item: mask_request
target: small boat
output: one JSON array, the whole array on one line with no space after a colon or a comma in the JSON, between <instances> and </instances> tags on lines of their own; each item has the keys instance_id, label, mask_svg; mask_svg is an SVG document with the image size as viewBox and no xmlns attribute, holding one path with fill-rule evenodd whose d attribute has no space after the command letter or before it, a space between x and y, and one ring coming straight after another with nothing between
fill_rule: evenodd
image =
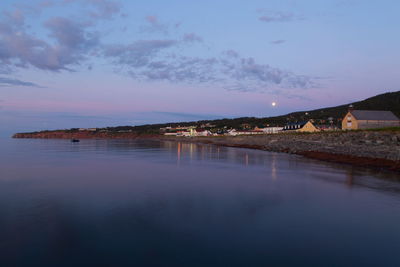
<instances>
[{"instance_id":1,"label":"small boat","mask_svg":"<svg viewBox=\"0 0 400 267\"><path fill-rule=\"evenodd\" d=\"M76 142L80 142L80 140L78 139L70 139L72 140L70 141L75 143Z\"/></svg>"}]
</instances>

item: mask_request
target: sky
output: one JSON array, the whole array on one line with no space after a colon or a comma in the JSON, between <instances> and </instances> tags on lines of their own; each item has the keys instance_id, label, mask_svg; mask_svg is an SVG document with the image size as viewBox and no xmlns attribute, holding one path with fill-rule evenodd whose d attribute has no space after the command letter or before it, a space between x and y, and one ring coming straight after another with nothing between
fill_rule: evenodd
<instances>
[{"instance_id":1,"label":"sky","mask_svg":"<svg viewBox=\"0 0 400 267\"><path fill-rule=\"evenodd\" d=\"M97 127L250 116L262 117L285 114L290 112L344 104L364 99L381 93L400 90L400 66L399 1L391 0L248 0L209 0L195 1L173 0L121 1L115 0L41 0L21 1L1 0L0 13L0 136L17 132L78 127Z\"/></svg>"}]
</instances>

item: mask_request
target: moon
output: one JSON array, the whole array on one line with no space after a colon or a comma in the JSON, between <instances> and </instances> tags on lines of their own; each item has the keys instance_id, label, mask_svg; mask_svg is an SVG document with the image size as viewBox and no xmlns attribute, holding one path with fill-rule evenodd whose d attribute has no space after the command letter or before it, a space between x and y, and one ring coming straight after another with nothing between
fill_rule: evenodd
<instances>
[{"instance_id":1,"label":"moon","mask_svg":"<svg viewBox=\"0 0 400 267\"><path fill-rule=\"evenodd\" d=\"M274 108L276 106L276 102L272 102L271 104Z\"/></svg>"}]
</instances>

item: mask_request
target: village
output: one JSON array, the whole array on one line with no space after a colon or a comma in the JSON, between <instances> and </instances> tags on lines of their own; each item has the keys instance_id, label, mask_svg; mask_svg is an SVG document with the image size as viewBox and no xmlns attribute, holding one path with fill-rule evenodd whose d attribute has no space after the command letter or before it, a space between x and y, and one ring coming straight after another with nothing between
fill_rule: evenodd
<instances>
[{"instance_id":1,"label":"village","mask_svg":"<svg viewBox=\"0 0 400 267\"><path fill-rule=\"evenodd\" d=\"M400 119L390 111L374 110L355 110L352 105L350 105L346 114L341 121L341 126L335 125L334 126L332 117L329 120L329 124L316 124L314 120L310 119L306 121L298 122L291 122L281 126L271 126L267 125L264 127L251 127L251 124L244 123L237 129L225 127L221 128L217 128L215 125L208 123L197 126L169 126L160 128L160 133L166 136L195 137L206 136L227 136L250 135L259 135L298 132L308 133L324 131L334 131L368 129L374 129L392 127L400 127Z\"/></svg>"}]
</instances>

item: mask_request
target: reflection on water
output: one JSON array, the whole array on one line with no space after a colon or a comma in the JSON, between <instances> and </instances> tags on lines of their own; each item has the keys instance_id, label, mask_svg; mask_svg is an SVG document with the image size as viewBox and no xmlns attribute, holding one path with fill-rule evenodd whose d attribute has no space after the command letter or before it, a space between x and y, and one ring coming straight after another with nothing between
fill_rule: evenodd
<instances>
[{"instance_id":1,"label":"reflection on water","mask_svg":"<svg viewBox=\"0 0 400 267\"><path fill-rule=\"evenodd\" d=\"M292 155L187 143L117 140L84 140L76 144L63 140L9 140L0 142L0 266L267 266L399 266L400 230L400 185L397 174L381 173L359 168L315 161Z\"/></svg>"},{"instance_id":2,"label":"reflection on water","mask_svg":"<svg viewBox=\"0 0 400 267\"><path fill-rule=\"evenodd\" d=\"M246 149L228 149L210 145L179 142L166 141L160 143L160 148L169 150L171 154L176 154L176 161L178 166L182 159L190 161L194 160L199 161L210 161L214 160L218 161L221 157L225 163L239 164L244 166L263 165L271 165L271 171L275 173L273 175L276 179L276 158L278 154L270 152L267 158L265 152L250 151Z\"/></svg>"}]
</instances>

